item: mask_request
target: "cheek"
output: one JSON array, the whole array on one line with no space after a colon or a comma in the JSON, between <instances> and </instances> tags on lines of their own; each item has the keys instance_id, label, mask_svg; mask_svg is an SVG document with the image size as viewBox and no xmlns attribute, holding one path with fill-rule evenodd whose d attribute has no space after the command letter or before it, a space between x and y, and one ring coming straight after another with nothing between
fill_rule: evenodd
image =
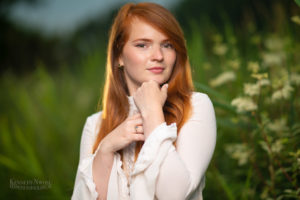
<instances>
[{"instance_id":1,"label":"cheek","mask_svg":"<svg viewBox=\"0 0 300 200\"><path fill-rule=\"evenodd\" d=\"M141 52L136 51L136 49L126 49L123 54L123 58L125 66L132 68L138 67L138 66L143 64L145 61L145 55L140 53Z\"/></svg>"},{"instance_id":2,"label":"cheek","mask_svg":"<svg viewBox=\"0 0 300 200\"><path fill-rule=\"evenodd\" d=\"M171 67L169 68L173 68L175 64L176 60L176 52L168 52L170 53L166 56L168 65Z\"/></svg>"}]
</instances>

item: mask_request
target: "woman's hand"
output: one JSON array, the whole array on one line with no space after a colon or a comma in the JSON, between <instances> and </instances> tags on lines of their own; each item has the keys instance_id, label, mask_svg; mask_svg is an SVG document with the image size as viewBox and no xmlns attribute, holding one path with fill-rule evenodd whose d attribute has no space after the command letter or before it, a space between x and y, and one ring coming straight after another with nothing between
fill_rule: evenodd
<instances>
[{"instance_id":1,"label":"woman's hand","mask_svg":"<svg viewBox=\"0 0 300 200\"><path fill-rule=\"evenodd\" d=\"M100 144L99 149L95 157L93 164L93 173L94 181L96 184L96 189L99 195L97 199L107 199L107 194L109 177L112 168L114 156L114 152L115 152L127 146L131 143L135 141L144 141L145 138L143 134L142 118L140 114L135 114L135 115L127 117L125 121L124 121L106 136L103 139Z\"/></svg>"},{"instance_id":2,"label":"woman's hand","mask_svg":"<svg viewBox=\"0 0 300 200\"><path fill-rule=\"evenodd\" d=\"M145 82L139 87L133 95L134 100L136 105L140 111L143 119L143 123L144 133L145 137L147 138L154 128L161 124L161 123L165 122L163 111L163 106L167 98L167 92L168 86L169 85L165 84L160 88L159 84L152 80L151 81Z\"/></svg>"},{"instance_id":3,"label":"woman's hand","mask_svg":"<svg viewBox=\"0 0 300 200\"><path fill-rule=\"evenodd\" d=\"M131 143L135 141L144 141L145 139L143 132L143 125L142 127L143 122L140 113L130 116L111 132L105 137L103 139L100 145L100 147L99 151L106 154L110 154L122 149L129 145Z\"/></svg>"},{"instance_id":4,"label":"woman's hand","mask_svg":"<svg viewBox=\"0 0 300 200\"><path fill-rule=\"evenodd\" d=\"M151 81L145 82L139 87L133 95L134 100L142 115L143 116L150 112L162 110L162 108L167 98L167 91L168 85L166 84L163 85L161 89L158 84L158 83L152 80Z\"/></svg>"}]
</instances>

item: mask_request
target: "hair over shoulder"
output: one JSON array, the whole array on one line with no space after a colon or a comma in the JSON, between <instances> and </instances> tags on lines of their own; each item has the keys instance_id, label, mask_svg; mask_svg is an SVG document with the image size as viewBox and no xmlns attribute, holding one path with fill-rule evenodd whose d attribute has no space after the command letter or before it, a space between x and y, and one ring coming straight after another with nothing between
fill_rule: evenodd
<instances>
[{"instance_id":1,"label":"hair over shoulder","mask_svg":"<svg viewBox=\"0 0 300 200\"><path fill-rule=\"evenodd\" d=\"M183 32L179 24L173 15L166 8L154 3L137 3L139 4L128 3L121 7L115 18L110 31L107 53L106 68L106 76L103 95L102 96L102 112L100 128L93 148L94 153L103 138L120 124L127 118L129 111L129 105L127 97L129 94L125 80L123 71L118 66L118 60L122 52L123 48L129 37L132 19L137 19L142 20L149 24L167 36L172 44L176 52L176 61L171 75L168 81L168 96L163 108L164 114L167 124L173 123L177 123L178 132L190 115L191 111L191 105L190 98L194 89L192 80L190 64L188 58L186 45ZM141 144L138 144L136 153L140 151Z\"/></svg>"}]
</instances>

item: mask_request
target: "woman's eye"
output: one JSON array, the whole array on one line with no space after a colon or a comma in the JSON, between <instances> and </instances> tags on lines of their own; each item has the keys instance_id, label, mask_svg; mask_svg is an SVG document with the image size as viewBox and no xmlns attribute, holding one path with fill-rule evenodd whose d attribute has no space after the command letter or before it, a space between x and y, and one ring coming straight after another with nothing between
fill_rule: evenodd
<instances>
[{"instance_id":1,"label":"woman's eye","mask_svg":"<svg viewBox=\"0 0 300 200\"><path fill-rule=\"evenodd\" d=\"M134 46L141 48L145 48L146 46L146 44L142 43L138 44L137 44Z\"/></svg>"},{"instance_id":2,"label":"woman's eye","mask_svg":"<svg viewBox=\"0 0 300 200\"><path fill-rule=\"evenodd\" d=\"M172 48L173 50L173 45L170 43L164 43L163 46L165 48Z\"/></svg>"}]
</instances>

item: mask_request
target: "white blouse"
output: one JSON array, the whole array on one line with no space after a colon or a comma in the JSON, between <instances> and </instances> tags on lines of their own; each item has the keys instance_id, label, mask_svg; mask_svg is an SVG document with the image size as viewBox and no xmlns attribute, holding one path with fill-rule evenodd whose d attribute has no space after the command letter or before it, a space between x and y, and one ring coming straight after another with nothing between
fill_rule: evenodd
<instances>
[{"instance_id":1,"label":"white blouse","mask_svg":"<svg viewBox=\"0 0 300 200\"><path fill-rule=\"evenodd\" d=\"M190 118L182 127L177 137L177 127L175 123L168 125L164 122L155 128L145 142L141 150L135 163L134 164L135 142L128 146L123 152L124 163L122 163L119 153L115 153L114 160L108 185L107 200L152 200L156 199L163 200L202 200L202 193L205 183L205 173L213 154L216 141L216 121L213 106L208 96L202 93L194 92L192 96L192 114ZM87 118L82 135L80 149L80 158L72 198L74 200L97 199L98 195L95 184L93 181L92 166L94 158L98 150L93 155L92 150L99 128L100 111ZM137 109L132 97L129 97L130 111L129 115L132 115ZM176 139L176 148L172 145Z\"/></svg>"}]
</instances>

